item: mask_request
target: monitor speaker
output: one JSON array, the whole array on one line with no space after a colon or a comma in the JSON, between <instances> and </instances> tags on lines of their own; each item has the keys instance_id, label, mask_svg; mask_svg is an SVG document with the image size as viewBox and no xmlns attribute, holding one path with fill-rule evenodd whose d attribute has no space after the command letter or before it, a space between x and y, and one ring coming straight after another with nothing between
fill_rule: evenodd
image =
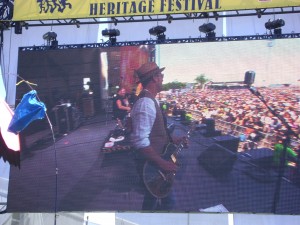
<instances>
[{"instance_id":1,"label":"monitor speaker","mask_svg":"<svg viewBox=\"0 0 300 225\"><path fill-rule=\"evenodd\" d=\"M253 71L248 71L245 73L244 82L245 84L250 85L254 83L255 77L255 72Z\"/></svg>"},{"instance_id":2,"label":"monitor speaker","mask_svg":"<svg viewBox=\"0 0 300 225\"><path fill-rule=\"evenodd\" d=\"M230 150L220 145L215 143L215 144L210 145L207 149L198 156L198 162L210 173L215 176L223 176L229 173L230 173L237 158L236 154Z\"/></svg>"},{"instance_id":3,"label":"monitor speaker","mask_svg":"<svg viewBox=\"0 0 300 225\"><path fill-rule=\"evenodd\" d=\"M202 123L206 125L206 129L207 133L214 133L215 129L215 123L214 119L210 118L205 118L205 120L204 118L202 122L204 122Z\"/></svg>"},{"instance_id":4,"label":"monitor speaker","mask_svg":"<svg viewBox=\"0 0 300 225\"><path fill-rule=\"evenodd\" d=\"M221 135L223 136L218 136L213 138L216 142L218 144L232 151L232 152L236 152L238 151L239 143L240 140L239 137L236 137L232 135Z\"/></svg>"}]
</instances>

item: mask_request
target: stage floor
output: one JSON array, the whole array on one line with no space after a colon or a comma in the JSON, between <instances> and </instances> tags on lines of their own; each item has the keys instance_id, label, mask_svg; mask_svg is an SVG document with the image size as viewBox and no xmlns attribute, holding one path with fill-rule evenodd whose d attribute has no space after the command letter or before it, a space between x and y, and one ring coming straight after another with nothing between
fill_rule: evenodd
<instances>
[{"instance_id":1,"label":"stage floor","mask_svg":"<svg viewBox=\"0 0 300 225\"><path fill-rule=\"evenodd\" d=\"M78 211L86 212L101 211L141 211L143 196L143 191L135 168L134 153L130 151L123 151L111 153L104 153L101 149L110 131L114 129L116 123L112 120L106 121L106 115L100 115L87 121L76 129L58 139L55 145L51 144L44 145L40 148L28 149L21 152L21 168L11 167L9 184L7 212L35 212ZM290 171L285 172L286 176L280 180L280 193L275 195L278 179L278 172L271 168L268 163L273 151L269 149L260 149L243 152L235 153L236 158L232 159L232 155L225 152L219 153L211 150L211 146L216 143L214 137L204 137L200 131L195 131L191 136L189 148L184 153L184 166L178 173L173 186L176 197L174 212L199 212L210 207L221 205L230 212L271 213L286 214L300 214L300 188L294 180ZM190 128L170 118L169 122L176 124L174 133L178 135L183 134ZM199 159L205 156L209 166L199 163ZM222 168L228 167L227 162L232 164L229 171L225 173ZM222 160L215 156L220 155ZM213 170L217 168L217 174Z\"/></svg>"}]
</instances>

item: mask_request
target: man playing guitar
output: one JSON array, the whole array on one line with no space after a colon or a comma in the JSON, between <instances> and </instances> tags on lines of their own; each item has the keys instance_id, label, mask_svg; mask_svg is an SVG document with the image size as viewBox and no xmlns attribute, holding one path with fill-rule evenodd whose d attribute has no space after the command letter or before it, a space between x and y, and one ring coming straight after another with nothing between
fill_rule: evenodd
<instances>
[{"instance_id":1,"label":"man playing guitar","mask_svg":"<svg viewBox=\"0 0 300 225\"><path fill-rule=\"evenodd\" d=\"M164 177L163 173L173 174L177 171L178 167L173 161L165 159L162 156L164 149L168 143L173 142L173 141L166 129L166 120L163 115L158 103L155 97L162 89L163 76L162 72L165 68L160 68L153 62L149 62L142 65L136 72L143 89L138 97L139 98L135 103L131 111L132 125L131 141L137 153L137 168L140 176L143 172L145 162L149 162L157 167L159 172ZM159 197L153 195L146 184L145 193L142 210L171 210L175 202L171 190L167 196ZM175 142L181 142L180 137Z\"/></svg>"}]
</instances>

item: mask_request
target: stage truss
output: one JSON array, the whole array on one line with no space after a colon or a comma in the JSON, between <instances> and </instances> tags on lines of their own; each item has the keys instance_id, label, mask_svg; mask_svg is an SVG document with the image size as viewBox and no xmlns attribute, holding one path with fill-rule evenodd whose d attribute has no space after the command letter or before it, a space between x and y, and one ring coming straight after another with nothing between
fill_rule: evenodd
<instances>
[{"instance_id":1,"label":"stage truss","mask_svg":"<svg viewBox=\"0 0 300 225\"><path fill-rule=\"evenodd\" d=\"M38 46L20 47L18 51L33 51L56 50L70 49L91 48L102 48L116 46L132 46L147 45L166 44L187 43L210 42L236 41L249 40L268 40L279 39L296 38L300 38L300 33L289 33L291 34L271 35L259 35L237 36L221 37L217 37L213 39L203 38L197 38L175 39L167 39L163 41L157 40L132 41L126 42L120 42L112 43L109 41L101 43L79 44L66 45L50 46Z\"/></svg>"}]
</instances>

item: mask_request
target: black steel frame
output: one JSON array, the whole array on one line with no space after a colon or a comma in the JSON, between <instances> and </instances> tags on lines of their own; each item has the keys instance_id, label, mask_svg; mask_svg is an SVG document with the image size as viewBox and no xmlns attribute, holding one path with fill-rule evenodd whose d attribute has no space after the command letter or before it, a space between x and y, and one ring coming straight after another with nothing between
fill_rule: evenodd
<instances>
[{"instance_id":1,"label":"black steel frame","mask_svg":"<svg viewBox=\"0 0 300 225\"><path fill-rule=\"evenodd\" d=\"M112 43L109 41L101 43L76 44L65 45L51 46L38 46L20 47L18 51L32 51L55 50L71 49L90 48L102 48L116 46L130 46L147 45L166 44L187 43L210 42L234 41L251 40L265 40L295 38L300 38L300 33L289 33L291 34L271 35L254 35L240 36L218 37L214 39L202 38L197 38L175 39L167 39L163 41L157 40L132 41L126 42L120 42Z\"/></svg>"}]
</instances>

